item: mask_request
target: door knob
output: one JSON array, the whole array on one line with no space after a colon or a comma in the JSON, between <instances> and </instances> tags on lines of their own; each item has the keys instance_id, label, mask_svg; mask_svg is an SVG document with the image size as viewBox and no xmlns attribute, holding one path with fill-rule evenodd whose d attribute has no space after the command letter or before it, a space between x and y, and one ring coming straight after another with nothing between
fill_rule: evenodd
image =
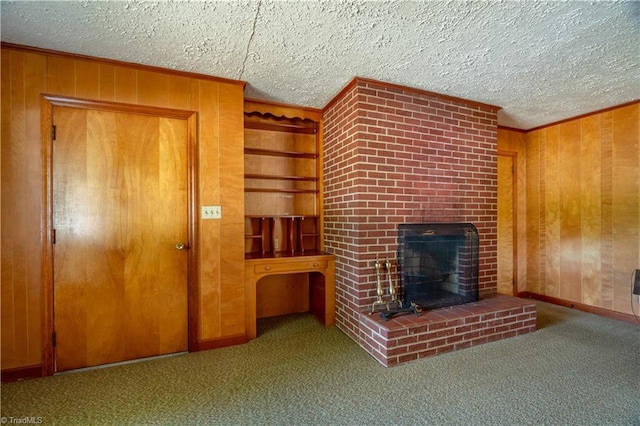
<instances>
[{"instance_id":1,"label":"door knob","mask_svg":"<svg viewBox=\"0 0 640 426\"><path fill-rule=\"evenodd\" d=\"M185 243L176 243L175 248L178 250L183 250L188 247L187 246Z\"/></svg>"}]
</instances>

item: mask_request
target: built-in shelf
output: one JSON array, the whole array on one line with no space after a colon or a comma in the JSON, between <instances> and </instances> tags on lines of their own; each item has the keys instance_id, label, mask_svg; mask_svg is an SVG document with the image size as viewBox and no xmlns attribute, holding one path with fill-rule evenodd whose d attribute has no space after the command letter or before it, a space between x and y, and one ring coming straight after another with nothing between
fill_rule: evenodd
<instances>
[{"instance_id":1,"label":"built-in shelf","mask_svg":"<svg viewBox=\"0 0 640 426\"><path fill-rule=\"evenodd\" d=\"M318 130L314 127L303 127L295 124L289 125L282 123L271 123L257 122L245 121L245 129L263 130L270 131L284 132L288 133L309 134L316 134Z\"/></svg>"},{"instance_id":2,"label":"built-in shelf","mask_svg":"<svg viewBox=\"0 0 640 426\"><path fill-rule=\"evenodd\" d=\"M264 174L244 174L245 179L251 179L274 180L298 181L318 182L318 178L316 177L294 176L270 175Z\"/></svg>"},{"instance_id":3,"label":"built-in shelf","mask_svg":"<svg viewBox=\"0 0 640 426\"><path fill-rule=\"evenodd\" d=\"M246 155L247 154L253 155L274 156L281 157L300 158L315 159L319 156L315 153L283 150L267 149L259 148L245 147L244 151Z\"/></svg>"},{"instance_id":4,"label":"built-in shelf","mask_svg":"<svg viewBox=\"0 0 640 426\"><path fill-rule=\"evenodd\" d=\"M265 111L263 106L249 102L250 109L245 110L245 186L245 254L247 258L287 255L292 256L321 251L321 221L320 210L322 193L320 142L320 121L304 116L306 112L299 110L300 116L291 116L292 110L275 108L273 113Z\"/></svg>"},{"instance_id":5,"label":"built-in shelf","mask_svg":"<svg viewBox=\"0 0 640 426\"><path fill-rule=\"evenodd\" d=\"M253 188L245 187L245 192L252 192L275 193L280 193L303 194L317 194L318 192L317 190L295 189L290 189L268 188Z\"/></svg>"},{"instance_id":6,"label":"built-in shelf","mask_svg":"<svg viewBox=\"0 0 640 426\"><path fill-rule=\"evenodd\" d=\"M245 217L245 240L247 248L246 254L258 253L262 256L286 253L292 255L318 251L319 235L318 228L319 216L301 216L291 215L271 216L251 215Z\"/></svg>"}]
</instances>

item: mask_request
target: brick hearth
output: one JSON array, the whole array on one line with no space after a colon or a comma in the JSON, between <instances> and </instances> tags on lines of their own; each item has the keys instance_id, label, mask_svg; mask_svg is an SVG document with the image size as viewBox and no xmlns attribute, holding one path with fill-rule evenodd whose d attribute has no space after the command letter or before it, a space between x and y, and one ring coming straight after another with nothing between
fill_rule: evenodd
<instances>
[{"instance_id":1,"label":"brick hearth","mask_svg":"<svg viewBox=\"0 0 640 426\"><path fill-rule=\"evenodd\" d=\"M360 313L361 325L361 345L380 362L386 366L398 365L421 358L466 348L480 344L525 334L536 330L536 309L534 301L495 294L483 297L480 301L424 312L420 316L406 315L383 321L379 314Z\"/></svg>"},{"instance_id":2,"label":"brick hearth","mask_svg":"<svg viewBox=\"0 0 640 426\"><path fill-rule=\"evenodd\" d=\"M356 78L328 104L324 112L324 216L325 250L336 255L336 325L386 366L425 356L469 346L534 330L530 323L504 331L505 318L516 318L509 314L503 318L503 309L486 298L497 292L497 107L370 80ZM420 340L425 350L401 352L406 345L397 346L397 338L383 337L386 329L400 324L402 330L386 330L395 333L409 333L411 316L390 320L384 327L368 314L376 297L375 258L396 259L398 223L464 222L475 224L480 235L479 290L482 300L478 302L484 311L476 322L469 322L469 305L422 313L418 320L432 327L442 326L449 333L452 326L433 323L438 316L456 314L461 316L447 319L458 327L467 327L470 331L449 336L453 344L440 347ZM489 333L495 320L492 315L501 316L501 331ZM535 309L527 305L526 314L535 325ZM499 300L512 299L517 306L519 299L499 295ZM372 326L380 330L378 339L371 334ZM425 336L433 334L425 329Z\"/></svg>"}]
</instances>

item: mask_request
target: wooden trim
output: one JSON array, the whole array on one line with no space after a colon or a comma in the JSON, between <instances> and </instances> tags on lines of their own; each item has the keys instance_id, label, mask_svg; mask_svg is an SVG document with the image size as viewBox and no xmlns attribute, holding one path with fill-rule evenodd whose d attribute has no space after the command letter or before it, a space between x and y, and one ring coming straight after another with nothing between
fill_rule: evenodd
<instances>
[{"instance_id":1,"label":"wooden trim","mask_svg":"<svg viewBox=\"0 0 640 426\"><path fill-rule=\"evenodd\" d=\"M327 105L323 109L323 113L331 106L347 91L351 89L355 85L362 83L377 85L420 95L438 98L443 100L461 103L474 108L486 108L493 112L500 111L501 107L476 101L457 97L424 90L393 83L384 82L372 79L359 77L355 77L352 81L347 84L338 94L331 99Z\"/></svg>"},{"instance_id":2,"label":"wooden trim","mask_svg":"<svg viewBox=\"0 0 640 426\"><path fill-rule=\"evenodd\" d=\"M7 369L0 371L0 382L5 383L13 382L26 379L38 378L43 376L43 368L41 364L36 365L21 367Z\"/></svg>"},{"instance_id":3,"label":"wooden trim","mask_svg":"<svg viewBox=\"0 0 640 426\"><path fill-rule=\"evenodd\" d=\"M42 334L41 338L42 354L42 368L41 372L42 376L52 376L55 372L55 356L52 339L54 328L54 320L53 257L52 223L53 213L53 177L52 173L53 167L53 142L52 138L53 112L53 104L43 95L41 101L41 130L42 146L41 150L43 171L42 200L43 213L41 218L42 258Z\"/></svg>"},{"instance_id":4,"label":"wooden trim","mask_svg":"<svg viewBox=\"0 0 640 426\"><path fill-rule=\"evenodd\" d=\"M200 265L198 261L199 245L199 196L199 161L198 113L193 113L187 120L187 140L188 198L188 237L189 247L187 255L187 299L188 321L187 327L188 351L194 351L197 346L199 331L198 327L200 315L199 304L200 296L199 287Z\"/></svg>"},{"instance_id":5,"label":"wooden trim","mask_svg":"<svg viewBox=\"0 0 640 426\"><path fill-rule=\"evenodd\" d=\"M291 104L248 98L244 98L244 112L249 113L256 112L274 114L274 111L281 111L286 118L294 118L309 119L319 123L322 119L323 110L318 108L308 107ZM295 114L291 111L287 110L295 110Z\"/></svg>"},{"instance_id":6,"label":"wooden trim","mask_svg":"<svg viewBox=\"0 0 640 426\"><path fill-rule=\"evenodd\" d=\"M381 85L388 88L397 89L421 95L439 98L445 100L465 104L472 107L477 107L486 108L494 112L498 111L503 108L501 107L476 101L453 96L438 93L425 90L392 83L382 82L377 80L357 77L358 81L361 82L377 85Z\"/></svg>"},{"instance_id":7,"label":"wooden trim","mask_svg":"<svg viewBox=\"0 0 640 426\"><path fill-rule=\"evenodd\" d=\"M43 97L54 106L61 106L74 108L89 109L105 111L112 111L130 114L135 114L153 116L160 116L168 118L182 119L187 120L196 113L194 111L165 108L107 101L99 101L88 99L69 97L63 97L54 95L42 94Z\"/></svg>"},{"instance_id":8,"label":"wooden trim","mask_svg":"<svg viewBox=\"0 0 640 426\"><path fill-rule=\"evenodd\" d=\"M526 292L519 292L517 296L523 298L529 298L569 308L574 309L604 317L629 323L636 325L640 325L640 318L630 314L626 314L598 307L587 305L582 303L574 302L553 297L525 291Z\"/></svg>"},{"instance_id":9,"label":"wooden trim","mask_svg":"<svg viewBox=\"0 0 640 426\"><path fill-rule=\"evenodd\" d=\"M571 121L580 119L610 111L614 110L639 103L640 103L640 99L632 101L617 105L594 111L580 115L568 118L554 122L539 126L529 129L525 130L525 134L526 133L542 129L560 124Z\"/></svg>"},{"instance_id":10,"label":"wooden trim","mask_svg":"<svg viewBox=\"0 0 640 426\"><path fill-rule=\"evenodd\" d=\"M337 102L344 97L345 94L356 86L359 81L357 77L354 78L348 83L324 106L322 110L324 114L329 109Z\"/></svg>"},{"instance_id":11,"label":"wooden trim","mask_svg":"<svg viewBox=\"0 0 640 426\"><path fill-rule=\"evenodd\" d=\"M504 130L526 134L527 132L527 130L520 129L506 126L499 125L497 126L498 130Z\"/></svg>"},{"instance_id":12,"label":"wooden trim","mask_svg":"<svg viewBox=\"0 0 640 426\"><path fill-rule=\"evenodd\" d=\"M42 249L42 299L43 303L42 334L42 361L41 376L52 376L55 372L55 352L52 342L52 336L55 329L54 316L54 295L52 221L53 215L53 175L52 170L53 152L52 129L54 107L59 106L157 116L187 120L187 130L188 215L188 227L187 232L189 248L187 255L187 307L188 347L191 352L197 345L198 328L198 269L197 254L198 228L197 199L198 165L197 113L193 111L143 106L112 102L106 102L68 97L62 97L43 94L41 98L41 123L43 182Z\"/></svg>"},{"instance_id":13,"label":"wooden trim","mask_svg":"<svg viewBox=\"0 0 640 426\"><path fill-rule=\"evenodd\" d=\"M245 81L230 79L197 73L182 71L135 63L96 57L53 50L2 42L0 46L3 49L7 49L50 56L57 56L67 58L73 60L78 60L94 62L115 66L133 68L141 71L156 72L183 77L199 79L229 84L236 84L245 87L246 83Z\"/></svg>"},{"instance_id":14,"label":"wooden trim","mask_svg":"<svg viewBox=\"0 0 640 426\"><path fill-rule=\"evenodd\" d=\"M217 339L205 340L206 341L197 342L197 348L193 351L199 351L208 350L237 345L244 344L250 341L246 335L234 335L236 336L225 337Z\"/></svg>"},{"instance_id":15,"label":"wooden trim","mask_svg":"<svg viewBox=\"0 0 640 426\"><path fill-rule=\"evenodd\" d=\"M319 251L323 252L325 247L324 236L324 138L324 125L321 120L318 127L318 132L316 136L316 149L318 157L316 163L317 190L319 191L319 195L316 199L317 204L316 213L319 214L319 220L317 224L317 228L319 232L319 243L317 247Z\"/></svg>"}]
</instances>

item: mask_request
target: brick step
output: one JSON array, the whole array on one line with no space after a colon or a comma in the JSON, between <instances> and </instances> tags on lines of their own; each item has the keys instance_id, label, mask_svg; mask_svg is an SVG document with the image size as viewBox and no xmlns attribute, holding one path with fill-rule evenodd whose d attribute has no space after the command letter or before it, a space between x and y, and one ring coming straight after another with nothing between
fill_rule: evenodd
<instances>
[{"instance_id":1,"label":"brick step","mask_svg":"<svg viewBox=\"0 0 640 426\"><path fill-rule=\"evenodd\" d=\"M385 321L377 314L360 313L361 337L360 342L364 349L385 366L395 366L418 359L453 351L532 332L536 330L537 315L535 301L497 294L480 297L480 301L422 312L418 317L409 314L395 317Z\"/></svg>"}]
</instances>

